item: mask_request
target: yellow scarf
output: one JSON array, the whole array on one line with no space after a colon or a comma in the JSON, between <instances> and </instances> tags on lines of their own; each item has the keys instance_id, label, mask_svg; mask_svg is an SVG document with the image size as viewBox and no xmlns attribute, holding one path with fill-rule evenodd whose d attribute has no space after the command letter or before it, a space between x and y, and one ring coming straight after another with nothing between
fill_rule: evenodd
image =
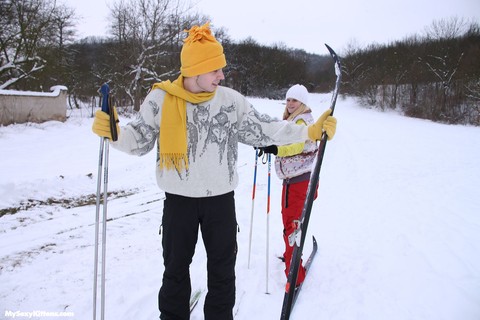
<instances>
[{"instance_id":1,"label":"yellow scarf","mask_svg":"<svg viewBox=\"0 0 480 320\"><path fill-rule=\"evenodd\" d=\"M183 82L183 76L180 75L173 83L168 80L153 85L152 89L163 89L166 93L162 107L162 114L160 123L159 144L160 142L159 155L159 166L168 170L175 169L179 172L188 168L187 141L186 106L186 102L196 104L210 100L214 96L215 92L192 93L184 89Z\"/></svg>"}]
</instances>

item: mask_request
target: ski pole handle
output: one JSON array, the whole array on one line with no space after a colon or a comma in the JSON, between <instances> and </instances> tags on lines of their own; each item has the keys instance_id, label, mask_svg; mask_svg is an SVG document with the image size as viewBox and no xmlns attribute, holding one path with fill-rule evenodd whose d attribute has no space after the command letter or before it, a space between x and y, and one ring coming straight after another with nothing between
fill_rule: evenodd
<instances>
[{"instance_id":1,"label":"ski pole handle","mask_svg":"<svg viewBox=\"0 0 480 320\"><path fill-rule=\"evenodd\" d=\"M110 118L110 130L112 135L112 139L113 141L117 141L118 137L114 108L111 107L111 103L110 90L109 85L106 83L101 86L100 91L102 95L102 103L101 110L106 113L109 114Z\"/></svg>"},{"instance_id":2,"label":"ski pole handle","mask_svg":"<svg viewBox=\"0 0 480 320\"><path fill-rule=\"evenodd\" d=\"M109 101L109 96L110 90L109 85L105 83L105 84L102 85L100 89L100 93L102 94L102 101L101 110L106 113L109 114L110 114Z\"/></svg>"}]
</instances>

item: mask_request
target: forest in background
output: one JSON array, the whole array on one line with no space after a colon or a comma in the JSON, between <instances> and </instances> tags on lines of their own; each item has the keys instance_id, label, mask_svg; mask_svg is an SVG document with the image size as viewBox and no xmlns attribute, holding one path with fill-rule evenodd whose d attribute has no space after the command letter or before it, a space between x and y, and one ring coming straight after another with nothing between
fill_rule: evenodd
<instances>
[{"instance_id":1,"label":"forest in background","mask_svg":"<svg viewBox=\"0 0 480 320\"><path fill-rule=\"evenodd\" d=\"M69 107L78 108L84 103L96 106L98 99L98 89L105 81L110 84L117 105L123 110L138 110L143 99L153 83L178 77L180 65L179 56L186 30L193 25L211 21L210 17L192 13L188 0L131 0L116 1L110 9L110 37L77 39L75 29L78 19L74 10L53 0L0 0L0 89L46 91L53 85L65 85L69 90ZM434 21L420 34L386 44L373 44L363 47L351 43L344 51L335 47L342 60L343 85L342 93L358 97L364 105L384 110L393 109L410 116L448 123L480 125L480 27L478 22L453 17L447 20ZM287 89L295 83L302 83L312 92L328 92L333 88L335 75L331 56L313 54L281 44L267 46L260 44L252 37L239 41L233 41L224 28L213 26L213 32L224 47L228 65L224 70L226 78L224 84L248 96L265 97L282 100Z\"/></svg>"}]
</instances>

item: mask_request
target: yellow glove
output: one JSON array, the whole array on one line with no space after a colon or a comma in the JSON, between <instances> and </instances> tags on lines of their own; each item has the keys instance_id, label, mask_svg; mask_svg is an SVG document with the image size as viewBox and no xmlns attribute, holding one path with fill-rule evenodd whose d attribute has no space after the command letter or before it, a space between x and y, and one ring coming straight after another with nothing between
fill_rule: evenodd
<instances>
[{"instance_id":1,"label":"yellow glove","mask_svg":"<svg viewBox=\"0 0 480 320\"><path fill-rule=\"evenodd\" d=\"M95 118L92 126L92 130L93 132L101 137L104 137L109 139L112 140L112 135L110 127L110 117L107 113L100 110L97 110L95 114ZM116 108L113 107L114 114L117 132L117 137L118 137L120 133L118 116L116 109Z\"/></svg>"},{"instance_id":2,"label":"yellow glove","mask_svg":"<svg viewBox=\"0 0 480 320\"><path fill-rule=\"evenodd\" d=\"M335 117L331 116L330 115L333 110L329 109L324 112L316 122L308 127L308 135L311 140L315 141L321 139L323 131L325 131L327 135L328 140L330 140L334 137L336 130L336 125L337 121Z\"/></svg>"}]
</instances>

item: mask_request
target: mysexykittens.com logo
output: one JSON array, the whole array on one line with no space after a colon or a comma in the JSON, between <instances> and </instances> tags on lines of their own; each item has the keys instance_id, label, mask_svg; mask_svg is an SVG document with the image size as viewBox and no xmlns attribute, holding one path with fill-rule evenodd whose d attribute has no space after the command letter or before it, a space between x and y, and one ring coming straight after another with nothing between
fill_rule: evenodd
<instances>
[{"instance_id":1,"label":"mysexykittens.com logo","mask_svg":"<svg viewBox=\"0 0 480 320\"><path fill-rule=\"evenodd\" d=\"M38 311L40 310L26 312L22 311L16 311L6 310L4 314L6 318L27 318L27 319L43 317L74 317L74 313L72 312L60 312Z\"/></svg>"}]
</instances>

